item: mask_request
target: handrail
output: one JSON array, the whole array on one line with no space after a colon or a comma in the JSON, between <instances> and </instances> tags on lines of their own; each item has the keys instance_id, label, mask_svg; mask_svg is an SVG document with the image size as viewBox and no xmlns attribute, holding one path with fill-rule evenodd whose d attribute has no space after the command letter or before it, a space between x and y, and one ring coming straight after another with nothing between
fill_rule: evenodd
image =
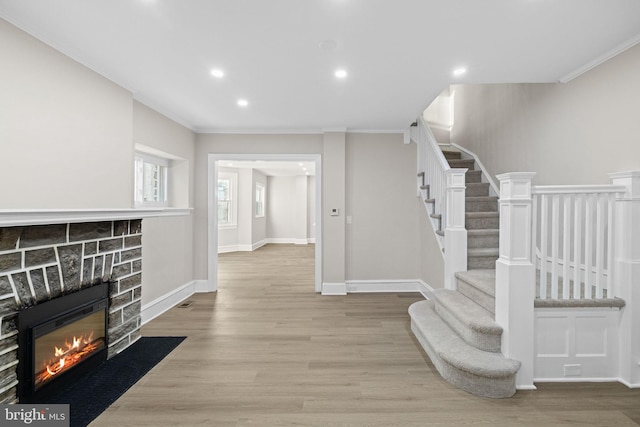
<instances>
[{"instance_id":1,"label":"handrail","mask_svg":"<svg viewBox=\"0 0 640 427\"><path fill-rule=\"evenodd\" d=\"M599 193L622 193L626 192L626 187L607 184L602 185L544 185L532 186L532 194L576 194Z\"/></svg>"}]
</instances>

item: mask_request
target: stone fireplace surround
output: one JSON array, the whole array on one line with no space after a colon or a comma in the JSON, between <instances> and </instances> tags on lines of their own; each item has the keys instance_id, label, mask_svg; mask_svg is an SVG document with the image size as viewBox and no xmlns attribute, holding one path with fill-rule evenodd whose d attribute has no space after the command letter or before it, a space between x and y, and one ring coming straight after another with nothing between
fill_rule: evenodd
<instances>
[{"instance_id":1,"label":"stone fireplace surround","mask_svg":"<svg viewBox=\"0 0 640 427\"><path fill-rule=\"evenodd\" d=\"M141 312L142 238L142 219L41 225L0 227L0 403L17 403L18 328L17 317L19 310L105 282L109 282L108 347L108 359L140 339Z\"/></svg>"}]
</instances>

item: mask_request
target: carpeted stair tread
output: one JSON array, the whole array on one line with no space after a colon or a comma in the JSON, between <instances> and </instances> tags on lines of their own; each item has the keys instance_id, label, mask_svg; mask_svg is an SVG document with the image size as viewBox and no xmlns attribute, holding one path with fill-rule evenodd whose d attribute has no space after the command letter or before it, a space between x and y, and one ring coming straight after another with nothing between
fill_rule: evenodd
<instances>
[{"instance_id":1,"label":"carpeted stair tread","mask_svg":"<svg viewBox=\"0 0 640 427\"><path fill-rule=\"evenodd\" d=\"M409 313L412 320L412 329L439 372L445 379L457 387L476 395L484 397L501 398L512 396L515 392L515 375L520 367L520 362L503 357L500 353L482 351L468 344L443 321L435 311L435 303L431 301L422 301L412 304L409 308Z\"/></svg>"},{"instance_id":2,"label":"carpeted stair tread","mask_svg":"<svg viewBox=\"0 0 640 427\"><path fill-rule=\"evenodd\" d=\"M457 291L446 289L439 289L434 291L436 312L448 325L452 329L467 343L483 351L496 352L501 352L501 337L503 330L494 320L493 314L489 312L473 301Z\"/></svg>"},{"instance_id":3,"label":"carpeted stair tread","mask_svg":"<svg viewBox=\"0 0 640 427\"><path fill-rule=\"evenodd\" d=\"M467 230L468 236L487 236L499 234L499 229L474 229L470 230Z\"/></svg>"},{"instance_id":4,"label":"carpeted stair tread","mask_svg":"<svg viewBox=\"0 0 640 427\"><path fill-rule=\"evenodd\" d=\"M540 299L540 271L536 270L536 298L533 306L541 308L566 308L595 307L623 308L626 304L625 300L616 297L612 298L607 298L607 291L603 288L603 298L595 298L596 292L595 286L592 286L592 299L584 299L584 283L580 283L580 299L573 299L574 280L569 280L569 289L570 299L562 299L564 285L563 280L560 276L558 282L558 293L559 299ZM547 273L547 296L551 295L551 273Z\"/></svg>"},{"instance_id":5,"label":"carpeted stair tread","mask_svg":"<svg viewBox=\"0 0 640 427\"><path fill-rule=\"evenodd\" d=\"M455 277L466 282L490 296L495 297L495 270L471 270L464 272L459 272L455 273Z\"/></svg>"},{"instance_id":6,"label":"carpeted stair tread","mask_svg":"<svg viewBox=\"0 0 640 427\"><path fill-rule=\"evenodd\" d=\"M493 256L498 257L499 255L499 249L497 248L475 248L471 249L468 249L468 256L484 257L488 257Z\"/></svg>"}]
</instances>

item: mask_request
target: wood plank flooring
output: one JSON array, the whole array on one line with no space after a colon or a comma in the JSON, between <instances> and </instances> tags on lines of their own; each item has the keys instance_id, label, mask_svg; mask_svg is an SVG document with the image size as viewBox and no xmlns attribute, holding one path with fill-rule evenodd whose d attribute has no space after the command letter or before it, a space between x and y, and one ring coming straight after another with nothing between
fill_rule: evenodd
<instances>
[{"instance_id":1,"label":"wood plank flooring","mask_svg":"<svg viewBox=\"0 0 640 427\"><path fill-rule=\"evenodd\" d=\"M352 294L345 296L322 296L314 293L314 246L268 245L252 253L220 254L219 292L214 294L198 294L188 299L194 303L188 308L174 308L143 327L143 335L187 335L188 339L90 425L95 426L482 426L636 426L640 420L640 390L631 390L618 383L538 384L538 391L518 391L514 398L502 400L482 399L455 388L440 378L410 331L407 307L422 297L418 294Z\"/></svg>"}]
</instances>

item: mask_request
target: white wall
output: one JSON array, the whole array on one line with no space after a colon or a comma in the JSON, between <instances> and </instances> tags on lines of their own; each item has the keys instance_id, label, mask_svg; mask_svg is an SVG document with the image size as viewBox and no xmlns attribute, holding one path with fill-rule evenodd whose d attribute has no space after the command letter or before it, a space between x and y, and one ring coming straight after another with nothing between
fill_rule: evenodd
<instances>
[{"instance_id":1,"label":"white wall","mask_svg":"<svg viewBox=\"0 0 640 427\"><path fill-rule=\"evenodd\" d=\"M394 134L350 134L346 138L346 183L347 215L352 217L352 223L347 225L347 280L416 279L420 278L419 254L418 211L416 203L416 144L404 145L402 135Z\"/></svg>"},{"instance_id":2,"label":"white wall","mask_svg":"<svg viewBox=\"0 0 640 427\"><path fill-rule=\"evenodd\" d=\"M255 214L256 184L259 183L265 187L267 192L269 191L268 187L267 178L262 172L256 170L252 170L252 182L251 189L249 193L250 200L249 207L252 223L252 228L251 235L252 239L251 244L256 245L264 243L267 237L267 221L268 217L266 216L258 218Z\"/></svg>"},{"instance_id":3,"label":"white wall","mask_svg":"<svg viewBox=\"0 0 640 427\"><path fill-rule=\"evenodd\" d=\"M173 164L174 185L170 189L173 206L188 207L193 201L193 175L194 133L133 100L129 92L0 19L0 57L2 61L0 68L0 208L81 209L133 208L133 178L134 144L141 144L173 154L180 159ZM193 217L176 217L147 219L143 220L143 305L193 280Z\"/></svg>"},{"instance_id":4,"label":"white wall","mask_svg":"<svg viewBox=\"0 0 640 427\"><path fill-rule=\"evenodd\" d=\"M453 85L454 99L454 123L451 135L452 141L475 152L492 175L514 171L537 172L534 184L609 184L608 173L640 169L640 121L637 116L640 109L640 44L630 49L566 84Z\"/></svg>"},{"instance_id":5,"label":"white wall","mask_svg":"<svg viewBox=\"0 0 640 427\"><path fill-rule=\"evenodd\" d=\"M268 181L267 204L267 237L269 241L301 244L308 243L309 236L308 232L313 227L308 223L310 219L309 210L315 211L315 200L309 197L315 197L315 193L309 194L309 180L307 176L269 176Z\"/></svg>"},{"instance_id":6,"label":"white wall","mask_svg":"<svg viewBox=\"0 0 640 427\"><path fill-rule=\"evenodd\" d=\"M130 208L133 204L132 94L8 23L0 19L0 120L0 208Z\"/></svg>"},{"instance_id":7,"label":"white wall","mask_svg":"<svg viewBox=\"0 0 640 427\"><path fill-rule=\"evenodd\" d=\"M142 280L143 284L142 301L143 306L156 299L193 280L193 215L187 216L151 218L143 219L143 271ZM192 206L194 194L193 189L193 170L195 146L195 133L138 102L133 102L133 144L140 144L166 153L177 159L172 161L169 177L176 181L169 190L170 200L182 207Z\"/></svg>"}]
</instances>

